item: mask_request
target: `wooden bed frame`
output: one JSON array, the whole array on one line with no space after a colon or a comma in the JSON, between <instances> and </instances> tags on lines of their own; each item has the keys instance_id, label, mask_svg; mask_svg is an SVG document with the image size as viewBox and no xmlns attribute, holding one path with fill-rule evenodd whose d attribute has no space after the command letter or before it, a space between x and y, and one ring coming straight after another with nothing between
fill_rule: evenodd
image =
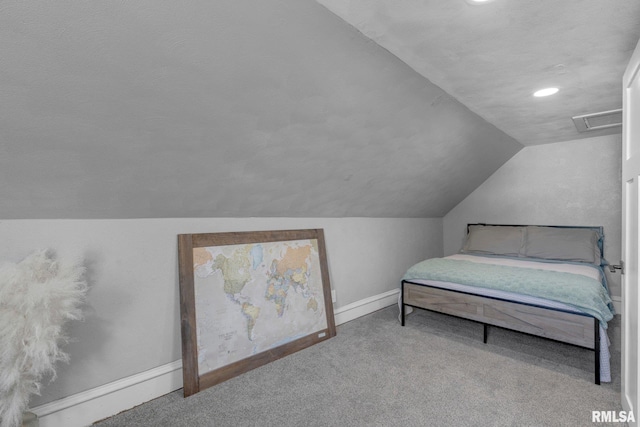
<instances>
[{"instance_id":1,"label":"wooden bed frame","mask_svg":"<svg viewBox=\"0 0 640 427\"><path fill-rule=\"evenodd\" d=\"M575 313L523 303L440 288L404 280L401 289L401 325L405 326L405 307L407 306L439 312L475 321L484 324L484 343L487 342L488 325L496 326L566 343L593 350L595 354L595 384L600 384L600 332L598 319L585 313ZM578 227L582 228L600 228L598 227Z\"/></svg>"}]
</instances>

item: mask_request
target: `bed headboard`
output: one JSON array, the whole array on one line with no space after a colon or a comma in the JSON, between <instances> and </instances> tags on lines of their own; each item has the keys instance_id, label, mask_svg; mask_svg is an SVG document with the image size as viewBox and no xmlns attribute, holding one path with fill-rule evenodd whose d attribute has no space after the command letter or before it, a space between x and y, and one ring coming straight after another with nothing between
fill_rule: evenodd
<instances>
[{"instance_id":1,"label":"bed headboard","mask_svg":"<svg viewBox=\"0 0 640 427\"><path fill-rule=\"evenodd\" d=\"M548 260L576 262L598 265L604 265L603 246L604 235L602 226L554 226L499 224L467 224L467 235L461 253L476 253L501 256L534 258Z\"/></svg>"}]
</instances>

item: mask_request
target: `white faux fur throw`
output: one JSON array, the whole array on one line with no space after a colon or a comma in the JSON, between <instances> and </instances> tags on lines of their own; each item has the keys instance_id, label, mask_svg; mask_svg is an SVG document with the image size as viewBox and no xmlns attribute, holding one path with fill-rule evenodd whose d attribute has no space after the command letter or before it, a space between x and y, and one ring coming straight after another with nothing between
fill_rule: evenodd
<instances>
[{"instance_id":1,"label":"white faux fur throw","mask_svg":"<svg viewBox=\"0 0 640 427\"><path fill-rule=\"evenodd\" d=\"M84 268L78 266L61 264L54 260L48 251L42 250L32 254L17 264L8 264L0 266L0 427L15 427L21 424L23 411L27 408L30 394L39 394L42 379L45 374L55 378L55 364L59 361L68 361L68 355L61 350L59 346L68 340L62 328L66 320L79 319L83 316L80 306L84 299L87 289L87 284L84 278Z\"/></svg>"}]
</instances>

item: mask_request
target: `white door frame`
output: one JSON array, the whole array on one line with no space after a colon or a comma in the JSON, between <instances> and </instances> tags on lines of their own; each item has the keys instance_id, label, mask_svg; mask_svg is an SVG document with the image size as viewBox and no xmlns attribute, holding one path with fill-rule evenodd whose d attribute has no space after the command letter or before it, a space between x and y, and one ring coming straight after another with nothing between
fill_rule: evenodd
<instances>
[{"instance_id":1,"label":"white door frame","mask_svg":"<svg viewBox=\"0 0 640 427\"><path fill-rule=\"evenodd\" d=\"M638 392L639 376L639 345L638 310L640 303L640 294L638 290L638 266L640 262L639 244L640 230L639 212L640 194L640 122L640 41L632 56L623 78L623 116L622 161L622 258L625 262L622 280L622 380L621 393L622 405L625 411L632 411L636 419L640 414L640 409ZM635 422L629 424L636 426Z\"/></svg>"}]
</instances>

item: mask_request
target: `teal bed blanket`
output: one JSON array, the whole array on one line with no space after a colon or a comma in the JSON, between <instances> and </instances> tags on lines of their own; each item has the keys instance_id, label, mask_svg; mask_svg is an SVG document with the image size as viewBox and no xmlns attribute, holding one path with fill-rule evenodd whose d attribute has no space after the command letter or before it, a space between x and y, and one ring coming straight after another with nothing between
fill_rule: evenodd
<instances>
[{"instance_id":1,"label":"teal bed blanket","mask_svg":"<svg viewBox=\"0 0 640 427\"><path fill-rule=\"evenodd\" d=\"M609 294L603 285L597 280L578 274L509 266L476 263L471 261L436 258L420 262L409 269L403 277L403 281L410 281L418 279L454 283L526 295L564 303L598 319L603 327L607 328L607 322L613 318L612 303Z\"/></svg>"}]
</instances>

